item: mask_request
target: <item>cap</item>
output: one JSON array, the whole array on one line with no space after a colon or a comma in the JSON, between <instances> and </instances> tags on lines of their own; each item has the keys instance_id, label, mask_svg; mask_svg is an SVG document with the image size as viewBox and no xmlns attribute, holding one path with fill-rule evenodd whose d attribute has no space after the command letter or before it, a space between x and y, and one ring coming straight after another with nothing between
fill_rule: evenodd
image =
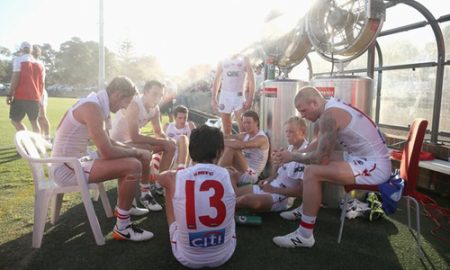
<instances>
[{"instance_id":1,"label":"cap","mask_svg":"<svg viewBox=\"0 0 450 270\"><path fill-rule=\"evenodd\" d=\"M31 46L29 42L25 41L23 43L22 41L20 48L21 50L25 48L31 48Z\"/></svg>"}]
</instances>

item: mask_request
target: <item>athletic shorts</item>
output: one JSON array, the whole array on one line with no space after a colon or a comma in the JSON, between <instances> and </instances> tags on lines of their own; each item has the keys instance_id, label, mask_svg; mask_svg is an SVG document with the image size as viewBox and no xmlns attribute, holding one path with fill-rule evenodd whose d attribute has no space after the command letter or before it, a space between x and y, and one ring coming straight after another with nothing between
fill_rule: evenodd
<instances>
[{"instance_id":1,"label":"athletic shorts","mask_svg":"<svg viewBox=\"0 0 450 270\"><path fill-rule=\"evenodd\" d=\"M27 115L29 120L34 122L37 118L39 114L39 109L40 103L39 101L25 100L18 100L14 99L10 106L10 110L9 117L12 121L18 122L22 121L25 116L26 115Z\"/></svg>"},{"instance_id":2,"label":"athletic shorts","mask_svg":"<svg viewBox=\"0 0 450 270\"><path fill-rule=\"evenodd\" d=\"M56 165L52 168L56 183L61 186L70 186L77 185L77 182L75 172L71 165L66 163ZM94 161L93 157L87 156L83 157L79 159L82 169L84 173L86 181L89 181L90 172L92 168Z\"/></svg>"},{"instance_id":3,"label":"athletic shorts","mask_svg":"<svg viewBox=\"0 0 450 270\"><path fill-rule=\"evenodd\" d=\"M287 196L275 193L270 193L263 191L259 185L253 185L253 193L256 194L264 194L271 195L272 197L273 202L271 210L273 212L277 212L282 211L287 209L288 199L288 197Z\"/></svg>"},{"instance_id":4,"label":"athletic shorts","mask_svg":"<svg viewBox=\"0 0 450 270\"><path fill-rule=\"evenodd\" d=\"M385 182L389 179L391 172L391 162L389 158L383 159L375 159L355 157L344 152L344 160L348 162L348 163L352 169L355 179L356 184L367 185L377 185Z\"/></svg>"},{"instance_id":5,"label":"athletic shorts","mask_svg":"<svg viewBox=\"0 0 450 270\"><path fill-rule=\"evenodd\" d=\"M173 222L169 227L169 235L173 254L176 259L183 265L189 268L202 268L206 267L213 268L221 266L229 260L233 254L236 247L236 239L233 236L230 248L229 248L222 253L223 257L211 263L200 263L196 260L190 260L184 256L183 250L177 243L179 236L179 231L177 227L176 222ZM209 258L208 254L205 254L205 258Z\"/></svg>"},{"instance_id":6,"label":"athletic shorts","mask_svg":"<svg viewBox=\"0 0 450 270\"><path fill-rule=\"evenodd\" d=\"M237 93L224 91L221 91L219 98L219 112L222 113L231 114L232 112L241 110L243 107L245 100L243 96L242 92Z\"/></svg>"},{"instance_id":7,"label":"athletic shorts","mask_svg":"<svg viewBox=\"0 0 450 270\"><path fill-rule=\"evenodd\" d=\"M249 184L255 184L258 180L259 175L254 169L250 168L241 175L240 176L238 182L238 186L241 186Z\"/></svg>"}]
</instances>

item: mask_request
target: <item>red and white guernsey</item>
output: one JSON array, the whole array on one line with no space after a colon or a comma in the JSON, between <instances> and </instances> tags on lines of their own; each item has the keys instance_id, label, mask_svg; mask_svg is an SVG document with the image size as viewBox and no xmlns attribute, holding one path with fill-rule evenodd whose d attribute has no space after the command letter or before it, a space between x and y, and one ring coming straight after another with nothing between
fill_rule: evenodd
<instances>
[{"instance_id":1,"label":"red and white guernsey","mask_svg":"<svg viewBox=\"0 0 450 270\"><path fill-rule=\"evenodd\" d=\"M112 122L112 129L110 130L110 134L111 138L117 141L124 142L131 142L131 136L129 132L128 125L128 121L126 117L126 109L120 109L115 115ZM159 106L153 107L155 108L146 109L143 100L143 96L142 95L138 96L135 96L132 101L138 106L138 117L137 115L138 125L139 129L143 127L148 123L154 118L160 116Z\"/></svg>"},{"instance_id":2,"label":"red and white guernsey","mask_svg":"<svg viewBox=\"0 0 450 270\"><path fill-rule=\"evenodd\" d=\"M223 168L213 164L205 164L201 163L177 172L175 193L173 198L173 202L175 221L178 231L178 239L171 239L176 242L178 251L182 253L185 260L189 261L198 265L207 265L230 257L235 248L235 223L234 218L236 197L228 171Z\"/></svg>"},{"instance_id":3,"label":"red and white guernsey","mask_svg":"<svg viewBox=\"0 0 450 270\"><path fill-rule=\"evenodd\" d=\"M246 66L245 59L242 55L237 55L237 56L224 60L222 64L223 71L222 76L221 91L238 94L239 92L242 95L246 72Z\"/></svg>"},{"instance_id":4,"label":"red and white guernsey","mask_svg":"<svg viewBox=\"0 0 450 270\"><path fill-rule=\"evenodd\" d=\"M391 171L391 164L388 149L384 139L376 124L365 114L356 108L332 98L325 104L325 110L332 108L339 108L349 113L352 118L349 124L337 133L337 140L344 149L344 158L350 166L353 172L355 178L356 184L366 184L375 185L383 183L389 178Z\"/></svg>"},{"instance_id":5,"label":"red and white guernsey","mask_svg":"<svg viewBox=\"0 0 450 270\"><path fill-rule=\"evenodd\" d=\"M367 115L355 108L347 104L333 98L332 98L326 102L325 110L332 108L339 108L344 110L352 116L351 122L343 129L339 131L337 135L338 141L350 155L360 157L375 159L389 159L389 154L387 146L383 137L377 126Z\"/></svg>"},{"instance_id":6,"label":"red and white guernsey","mask_svg":"<svg viewBox=\"0 0 450 270\"><path fill-rule=\"evenodd\" d=\"M169 123L165 132L166 133L168 137L175 139L177 142L181 135L184 135L188 137L186 138L189 138L191 133L191 130L189 126L189 123L186 121L185 125L181 128L177 128L174 122Z\"/></svg>"}]
</instances>

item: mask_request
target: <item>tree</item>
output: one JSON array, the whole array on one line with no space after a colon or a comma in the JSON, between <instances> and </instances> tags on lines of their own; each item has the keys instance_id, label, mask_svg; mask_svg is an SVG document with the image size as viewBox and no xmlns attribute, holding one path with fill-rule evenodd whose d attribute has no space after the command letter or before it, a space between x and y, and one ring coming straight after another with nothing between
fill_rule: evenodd
<instances>
[{"instance_id":1,"label":"tree","mask_svg":"<svg viewBox=\"0 0 450 270\"><path fill-rule=\"evenodd\" d=\"M12 70L11 54L10 50L5 47L1 46L0 47L0 83L7 82L10 80L12 74Z\"/></svg>"},{"instance_id":2,"label":"tree","mask_svg":"<svg viewBox=\"0 0 450 270\"><path fill-rule=\"evenodd\" d=\"M69 41L67 41L60 45L60 50L57 54L55 60L55 67L59 79L64 81L64 83L72 85L95 85L97 80L98 68L98 43L92 41L84 42L79 37L74 37Z\"/></svg>"}]
</instances>

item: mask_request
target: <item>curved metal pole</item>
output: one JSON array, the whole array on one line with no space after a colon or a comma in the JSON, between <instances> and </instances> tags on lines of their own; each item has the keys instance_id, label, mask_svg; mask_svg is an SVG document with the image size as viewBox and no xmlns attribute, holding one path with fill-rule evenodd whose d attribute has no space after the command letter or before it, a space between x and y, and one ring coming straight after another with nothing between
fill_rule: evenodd
<instances>
[{"instance_id":1,"label":"curved metal pole","mask_svg":"<svg viewBox=\"0 0 450 270\"><path fill-rule=\"evenodd\" d=\"M313 72L312 63L309 57L309 55L306 55L305 59L306 59L308 67L309 73L309 80L310 82L313 76Z\"/></svg>"},{"instance_id":2,"label":"curved metal pole","mask_svg":"<svg viewBox=\"0 0 450 270\"><path fill-rule=\"evenodd\" d=\"M418 11L426 18L432 29L436 39L437 47L437 55L438 53L437 62L436 79L433 112L432 124L431 129L431 143L437 143L438 139L439 126L441 106L442 96L443 79L444 75L445 53L445 46L442 32L438 23L433 15L426 7L414 0L402 0L401 3L405 4L414 8Z\"/></svg>"},{"instance_id":3,"label":"curved metal pole","mask_svg":"<svg viewBox=\"0 0 450 270\"><path fill-rule=\"evenodd\" d=\"M383 61L383 57L381 49L378 42L375 42L375 47L377 52L378 58L378 67L379 67L378 71L377 86L376 98L375 117L375 121L378 125L379 124L380 110L381 97L382 81L382 73Z\"/></svg>"}]
</instances>

